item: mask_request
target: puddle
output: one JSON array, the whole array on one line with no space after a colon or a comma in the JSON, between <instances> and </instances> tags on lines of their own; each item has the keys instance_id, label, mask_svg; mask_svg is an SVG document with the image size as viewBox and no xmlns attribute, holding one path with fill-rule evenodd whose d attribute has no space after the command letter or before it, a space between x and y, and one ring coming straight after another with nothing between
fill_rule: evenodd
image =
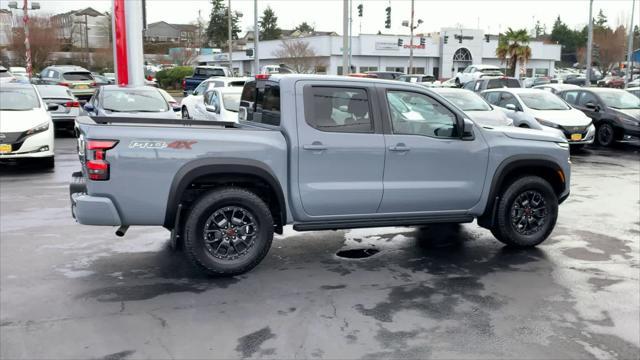
<instances>
[{"instance_id":1,"label":"puddle","mask_svg":"<svg viewBox=\"0 0 640 360\"><path fill-rule=\"evenodd\" d=\"M352 259L357 259L366 258L374 255L380 251L380 250L372 248L365 249L350 249L338 251L336 254L338 257Z\"/></svg>"}]
</instances>

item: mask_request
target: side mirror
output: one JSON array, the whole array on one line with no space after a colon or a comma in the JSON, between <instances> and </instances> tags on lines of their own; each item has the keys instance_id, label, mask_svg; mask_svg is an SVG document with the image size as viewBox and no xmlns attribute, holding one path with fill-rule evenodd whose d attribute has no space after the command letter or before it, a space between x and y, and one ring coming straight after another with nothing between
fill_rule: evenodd
<instances>
[{"instance_id":1,"label":"side mirror","mask_svg":"<svg viewBox=\"0 0 640 360\"><path fill-rule=\"evenodd\" d=\"M219 109L218 108L215 104L210 104L212 105L205 105L205 107L206 111L215 113L219 113Z\"/></svg>"},{"instance_id":2,"label":"side mirror","mask_svg":"<svg viewBox=\"0 0 640 360\"><path fill-rule=\"evenodd\" d=\"M247 120L247 108L245 107L240 107L239 110L238 116L238 120L241 121Z\"/></svg>"},{"instance_id":3,"label":"side mirror","mask_svg":"<svg viewBox=\"0 0 640 360\"><path fill-rule=\"evenodd\" d=\"M95 107L91 104L89 103L85 103L83 107L84 110L88 112L93 112L95 111Z\"/></svg>"},{"instance_id":4,"label":"side mirror","mask_svg":"<svg viewBox=\"0 0 640 360\"><path fill-rule=\"evenodd\" d=\"M599 111L599 106L596 104L592 102L587 102L585 105L586 108L591 110L598 111Z\"/></svg>"},{"instance_id":5,"label":"side mirror","mask_svg":"<svg viewBox=\"0 0 640 360\"><path fill-rule=\"evenodd\" d=\"M463 121L463 127L461 137L464 140L472 140L475 138L473 129L474 127L474 123L470 119L464 118Z\"/></svg>"},{"instance_id":6,"label":"side mirror","mask_svg":"<svg viewBox=\"0 0 640 360\"><path fill-rule=\"evenodd\" d=\"M46 103L47 107L47 111L53 111L58 110L59 106L58 104L52 103Z\"/></svg>"},{"instance_id":7,"label":"side mirror","mask_svg":"<svg viewBox=\"0 0 640 360\"><path fill-rule=\"evenodd\" d=\"M506 104L505 108L509 110L516 111L518 111L517 107L515 106L517 105L511 104Z\"/></svg>"},{"instance_id":8,"label":"side mirror","mask_svg":"<svg viewBox=\"0 0 640 360\"><path fill-rule=\"evenodd\" d=\"M173 111L176 112L180 112L181 110L181 106L179 105L173 105L172 108Z\"/></svg>"}]
</instances>

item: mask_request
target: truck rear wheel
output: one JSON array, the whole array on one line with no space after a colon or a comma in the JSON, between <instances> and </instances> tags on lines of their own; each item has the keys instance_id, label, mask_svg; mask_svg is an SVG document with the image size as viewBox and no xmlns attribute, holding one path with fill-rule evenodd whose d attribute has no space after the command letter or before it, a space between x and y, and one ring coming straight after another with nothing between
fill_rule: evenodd
<instances>
[{"instance_id":1,"label":"truck rear wheel","mask_svg":"<svg viewBox=\"0 0 640 360\"><path fill-rule=\"evenodd\" d=\"M508 186L502 195L498 204L495 224L491 231L498 240L507 245L521 247L533 247L544 241L551 233L556 223L558 212L558 199L551 185L545 180L536 176L526 176L516 180Z\"/></svg>"},{"instance_id":2,"label":"truck rear wheel","mask_svg":"<svg viewBox=\"0 0 640 360\"><path fill-rule=\"evenodd\" d=\"M273 237L273 220L268 207L263 200L253 193L240 188L223 188L206 194L196 201L186 220L184 234L184 248L188 258L199 268L210 275L221 276L232 276L241 274L254 268L266 255L271 245Z\"/></svg>"}]
</instances>

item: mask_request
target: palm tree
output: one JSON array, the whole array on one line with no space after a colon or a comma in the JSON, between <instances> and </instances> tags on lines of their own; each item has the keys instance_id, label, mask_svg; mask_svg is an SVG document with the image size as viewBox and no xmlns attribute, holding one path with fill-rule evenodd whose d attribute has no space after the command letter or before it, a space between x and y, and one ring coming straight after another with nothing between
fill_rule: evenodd
<instances>
[{"instance_id":1,"label":"palm tree","mask_svg":"<svg viewBox=\"0 0 640 360\"><path fill-rule=\"evenodd\" d=\"M515 76L516 65L518 62L522 65L531 58L531 49L528 45L529 41L529 36L527 30L523 29L514 31L512 28L508 28L508 30L504 35L500 36L498 47L496 49L496 55L504 64L505 60L508 64L510 69L510 75Z\"/></svg>"}]
</instances>

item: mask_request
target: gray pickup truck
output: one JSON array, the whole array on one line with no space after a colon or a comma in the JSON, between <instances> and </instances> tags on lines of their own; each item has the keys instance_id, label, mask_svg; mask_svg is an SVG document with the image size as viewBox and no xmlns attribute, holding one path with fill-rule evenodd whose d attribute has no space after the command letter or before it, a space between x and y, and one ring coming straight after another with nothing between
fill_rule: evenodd
<instances>
[{"instance_id":1,"label":"gray pickup truck","mask_svg":"<svg viewBox=\"0 0 640 360\"><path fill-rule=\"evenodd\" d=\"M467 223L477 219L480 226L490 229L498 240L511 246L532 247L544 241L555 227L559 204L569 196L570 168L568 145L565 138L536 130L507 127L480 127L447 100L423 87L409 83L376 79L304 75L260 75L245 85L241 99L238 124L182 120L154 120L81 117L78 121L78 141L82 171L74 174L70 188L73 217L81 224L120 226L117 232L121 237L130 225L162 226L172 231L172 243L180 243L193 264L212 275L236 275L250 270L264 258L270 247L274 233L281 233L284 225L290 224L299 231L389 226L415 226L433 223Z\"/></svg>"}]
</instances>

